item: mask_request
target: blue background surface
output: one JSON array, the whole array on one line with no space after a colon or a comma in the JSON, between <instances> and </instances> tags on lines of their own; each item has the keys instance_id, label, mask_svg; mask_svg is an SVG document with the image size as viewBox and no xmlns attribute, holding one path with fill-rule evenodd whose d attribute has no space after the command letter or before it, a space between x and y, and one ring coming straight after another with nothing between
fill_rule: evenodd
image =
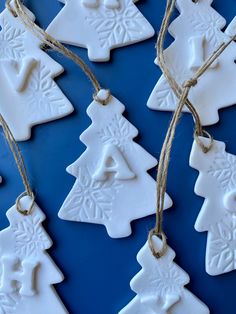
<instances>
[{"instance_id":1,"label":"blue background surface","mask_svg":"<svg viewBox=\"0 0 236 314\"><path fill-rule=\"evenodd\" d=\"M115 314L136 295L130 290L129 281L141 269L136 260L136 255L145 242L149 230L154 225L154 216L136 221L132 224L134 234L127 239L113 240L109 238L104 227L100 225L67 222L58 219L57 212L76 179L65 172L65 167L74 162L86 148L79 140L79 135L91 124L85 110L91 101L92 86L77 66L57 53L50 52L51 56L65 67L65 73L55 80L75 107L75 113L63 119L34 127L31 140L20 145L26 161L33 187L37 195L37 202L48 216L44 226L55 243L49 253L65 275L65 281L55 287L71 314ZM236 279L236 271L217 277L211 277L206 274L204 266L206 238L206 233L198 233L192 228L204 200L194 194L193 189L198 173L187 165L192 142L193 123L190 115L184 115L177 131L171 159L168 191L175 204L165 215L165 230L168 236L170 245L177 253L176 262L190 274L191 282L187 287L208 305L212 314L223 314L236 313L235 289ZM155 37L144 42L113 51L111 62L106 64L92 64L88 61L86 49L73 48L90 66L103 86L110 88L115 96L126 105L126 117L140 130L140 136L135 140L153 155L158 157L171 114L149 110L146 106L147 99L161 73L154 64L155 52L154 45ZM5 215L6 211L14 202L23 189L21 181L2 135L0 141L0 172L4 179L4 184L0 186L0 229L9 226ZM236 154L235 126L236 114L236 106L220 111L220 123L208 129L216 139L225 141L229 152ZM36 15L40 25L45 28L63 6L56 0L29 0L25 3ZM157 31L159 28L164 10L165 0L140 0L139 8ZM229 22L236 14L236 0L215 0L213 5ZM1 0L1 9L5 2Z\"/></svg>"}]
</instances>

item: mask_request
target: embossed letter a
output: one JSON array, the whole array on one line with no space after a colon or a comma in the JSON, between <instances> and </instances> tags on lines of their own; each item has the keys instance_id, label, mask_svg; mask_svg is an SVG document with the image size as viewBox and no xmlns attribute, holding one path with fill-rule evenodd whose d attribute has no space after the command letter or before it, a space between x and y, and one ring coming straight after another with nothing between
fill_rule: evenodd
<instances>
[{"instance_id":1,"label":"embossed letter a","mask_svg":"<svg viewBox=\"0 0 236 314\"><path fill-rule=\"evenodd\" d=\"M36 291L34 289L35 272L37 265L39 264L31 260L25 260L21 261L17 258L10 256L4 256L1 258L2 270L2 276L1 281L0 292L5 293L11 293L15 292L18 288L18 283L22 284L19 290L19 293L24 296L31 296L35 295Z\"/></svg>"},{"instance_id":2,"label":"embossed letter a","mask_svg":"<svg viewBox=\"0 0 236 314\"><path fill-rule=\"evenodd\" d=\"M119 180L127 180L135 178L135 174L130 170L128 165L124 157L118 148L114 145L108 144L110 145L105 145L102 158L101 163L98 169L93 176L94 179L97 180L101 181L106 180L108 174L111 173L115 173L115 178Z\"/></svg>"}]
</instances>

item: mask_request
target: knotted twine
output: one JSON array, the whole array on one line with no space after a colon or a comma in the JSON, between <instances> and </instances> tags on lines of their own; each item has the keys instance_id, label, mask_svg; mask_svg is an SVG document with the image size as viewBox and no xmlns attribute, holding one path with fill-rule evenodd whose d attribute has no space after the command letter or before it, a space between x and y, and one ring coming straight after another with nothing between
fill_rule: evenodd
<instances>
[{"instance_id":1,"label":"knotted twine","mask_svg":"<svg viewBox=\"0 0 236 314\"><path fill-rule=\"evenodd\" d=\"M231 43L236 40L236 35L231 38L226 42L222 43L210 56L189 80L185 81L181 88L177 83L175 79L170 72L165 61L164 50L164 42L171 17L175 7L175 0L167 0L165 12L156 44L158 63L171 88L172 88L179 101L168 128L161 151L157 172L157 180L156 178L157 190L156 221L155 226L149 233L148 240L151 251L156 258L162 257L167 252L167 239L163 229L163 216L164 204L167 182L168 170L170 159L170 155L173 142L177 125L181 117L183 108L185 104L190 111L194 119L195 123L194 138L204 153L208 153L211 149L213 144L213 139L209 133L203 129L199 115L194 107L189 100L188 97L191 88L197 85L199 79ZM157 251L154 246L152 240L153 236L159 237L162 241L162 245L161 249ZM210 144L206 147L199 137L200 136L207 136L210 140ZM188 1L192 1L196 4L200 0L185 0Z\"/></svg>"},{"instance_id":2,"label":"knotted twine","mask_svg":"<svg viewBox=\"0 0 236 314\"><path fill-rule=\"evenodd\" d=\"M198 79L202 76L211 65L236 38L236 36L233 37L226 42L221 44L217 50L212 53L212 54L199 69L195 72L194 76L185 82L181 88L177 83L171 74L165 62L164 51L164 42L171 16L175 6L175 0L167 0L166 8L160 31L158 36L156 48L157 48L158 63L175 94L179 98L179 102L173 116L166 134L159 161L157 177L157 195L156 218L155 228L150 231L148 240L151 249L154 256L158 258L164 255L167 249L167 240L163 230L163 218L164 202L166 189L168 170L172 145L175 134L176 128L181 116L183 107L186 105L193 116L195 123L194 137L205 154L211 149L213 142L213 138L202 127L200 118L196 110L189 100L188 97L190 90L198 83ZM110 94L105 101L99 98L98 94L101 89L101 86L93 73L83 60L46 32L33 22L27 14L20 0L14 0L14 7L10 5L11 0L6 0L6 6L15 17L19 17L26 27L40 39L40 41L54 50L66 56L77 64L87 76L92 83L96 92L94 98L102 104L105 105L109 102ZM154 247L152 241L152 236L157 236L162 239L163 243L161 250L157 252ZM211 139L209 146L205 146L201 141L199 137L206 135ZM200 0L188 0L196 3Z\"/></svg>"},{"instance_id":3,"label":"knotted twine","mask_svg":"<svg viewBox=\"0 0 236 314\"><path fill-rule=\"evenodd\" d=\"M12 0L6 0L5 4L7 9L11 12L14 17L19 17L28 30L32 32L42 43L44 47L49 47L55 51L65 56L70 59L78 65L88 78L92 84L95 90L95 92L93 96L96 101L103 105L107 105L110 101L111 97L110 91L108 91L106 99L99 97L99 92L102 88L96 77L87 64L77 55L67 48L61 43L36 24L28 15L25 10L23 5L20 0L14 0L14 6L11 5Z\"/></svg>"},{"instance_id":4,"label":"knotted twine","mask_svg":"<svg viewBox=\"0 0 236 314\"><path fill-rule=\"evenodd\" d=\"M33 209L34 205L34 201L35 199L34 194L31 188L24 160L19 147L7 123L1 114L0 115L0 124L3 128L4 134L9 146L15 161L20 175L22 179L23 184L25 188L25 192L23 193L17 198L16 203L16 208L18 212L25 216L30 215ZM32 200L32 202L29 209L22 209L20 201L22 197L27 195L30 196Z\"/></svg>"}]
</instances>

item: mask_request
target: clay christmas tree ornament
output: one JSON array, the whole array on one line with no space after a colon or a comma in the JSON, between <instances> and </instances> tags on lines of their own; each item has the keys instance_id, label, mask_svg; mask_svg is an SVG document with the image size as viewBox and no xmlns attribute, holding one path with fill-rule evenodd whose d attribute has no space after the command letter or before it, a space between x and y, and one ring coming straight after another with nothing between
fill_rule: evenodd
<instances>
[{"instance_id":1,"label":"clay christmas tree ornament","mask_svg":"<svg viewBox=\"0 0 236 314\"><path fill-rule=\"evenodd\" d=\"M222 43L227 41L236 34L236 20L235 18L223 33L222 29L226 26L226 20L211 7L213 0L201 0L196 3L191 0L177 0L176 3L180 14L172 23L169 28L170 34L174 37L174 41L164 52L166 64L177 83L181 86L187 80L191 78L204 62ZM235 86L236 78L236 68L235 64L236 48L236 43L232 42L220 56L200 78L196 86L192 88L189 94L189 99L197 110L203 125L211 125L217 123L219 120L218 110L225 107L235 104L236 100ZM162 75L154 89L148 101L148 107L155 110L174 111L178 102L178 100L165 77ZM189 112L185 106L184 111Z\"/></svg>"},{"instance_id":2,"label":"clay christmas tree ornament","mask_svg":"<svg viewBox=\"0 0 236 314\"><path fill-rule=\"evenodd\" d=\"M210 314L208 307L204 304L194 295L188 290L184 286L188 284L190 280L188 274L173 262L175 255L174 251L169 246L165 255L157 259L152 253L149 246L147 242L138 254L137 259L142 268L142 270L131 280L131 288L137 295L128 305L119 312L119 314L185 314L189 313L194 314ZM162 241L158 238L153 238L153 243L157 252L162 246Z\"/></svg>"},{"instance_id":3,"label":"clay christmas tree ornament","mask_svg":"<svg viewBox=\"0 0 236 314\"><path fill-rule=\"evenodd\" d=\"M0 232L0 313L5 314L50 314L54 313L61 314L66 314L68 313L52 285L63 281L63 276L46 251L52 246L52 242L43 228L41 224L45 219L45 215L35 203L31 215L25 216L18 212L15 205L6 213L10 223L10 226ZM27 196L20 200L21 208L30 208L33 200Z\"/></svg>"},{"instance_id":4,"label":"clay christmas tree ornament","mask_svg":"<svg viewBox=\"0 0 236 314\"><path fill-rule=\"evenodd\" d=\"M122 115L125 109L124 105L119 102L115 97L111 96L110 101L107 105L103 106L98 101L94 100L88 108L87 113L92 120L92 124L80 137L81 141L88 147L83 154L77 161L67 168L68 173L76 177L76 181L72 189L61 208L59 213L59 217L66 220L78 221L101 224L105 225L108 233L111 237L115 238L128 237L131 233L130 221L156 213L155 212L155 205L156 185L154 179L146 172L157 165L157 160L136 143L132 140L138 135L137 129L127 120ZM99 93L99 98L107 98L106 91L102 89ZM167 208L173 204L167 194L165 206Z\"/></svg>"},{"instance_id":5,"label":"clay christmas tree ornament","mask_svg":"<svg viewBox=\"0 0 236 314\"><path fill-rule=\"evenodd\" d=\"M190 166L198 170L200 174L196 183L195 188L196 194L205 198L205 200L195 225L196 230L200 232L208 231L206 254L206 270L209 275L218 275L229 272L236 269L236 258L235 254L236 248L236 156L230 154L225 151L225 143L218 141L214 141L213 147L207 154L203 153L196 142L194 142L190 158ZM202 138L203 143L209 144L209 139Z\"/></svg>"},{"instance_id":6,"label":"clay christmas tree ornament","mask_svg":"<svg viewBox=\"0 0 236 314\"><path fill-rule=\"evenodd\" d=\"M61 42L81 47L88 48L88 56L91 61L108 61L110 58L110 51L115 48L124 46L148 39L154 35L154 30L135 5L132 0L58 0L66 5L48 27L47 32Z\"/></svg>"},{"instance_id":7,"label":"clay christmas tree ornament","mask_svg":"<svg viewBox=\"0 0 236 314\"><path fill-rule=\"evenodd\" d=\"M41 43L24 25L19 18L13 16L11 12L6 9L0 15L0 23L1 27L0 36L0 111L10 128L16 140L19 141L28 140L31 135L31 129L34 125L61 118L69 114L73 111L73 107L54 81L54 78L63 72L63 68L43 51L41 49ZM35 21L35 18L32 13L25 9L30 17Z\"/></svg>"}]
</instances>

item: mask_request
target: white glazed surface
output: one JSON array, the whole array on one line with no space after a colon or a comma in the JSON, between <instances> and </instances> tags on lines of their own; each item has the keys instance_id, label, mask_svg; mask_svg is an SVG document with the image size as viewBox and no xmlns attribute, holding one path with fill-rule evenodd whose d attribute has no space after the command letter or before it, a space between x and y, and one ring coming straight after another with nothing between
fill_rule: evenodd
<instances>
[{"instance_id":1,"label":"white glazed surface","mask_svg":"<svg viewBox=\"0 0 236 314\"><path fill-rule=\"evenodd\" d=\"M63 72L63 68L40 49L41 43L31 32L27 30L21 21L13 16L6 8L0 15L0 24L2 28L0 34L1 51L0 56L0 112L8 124L16 140L21 141L28 140L31 135L31 128L35 125L64 117L72 112L73 108L69 101L55 83L53 79ZM34 21L35 17L29 12L28 12Z\"/></svg>"},{"instance_id":2,"label":"white glazed surface","mask_svg":"<svg viewBox=\"0 0 236 314\"><path fill-rule=\"evenodd\" d=\"M165 255L158 259L154 257L147 242L138 254L137 259L142 268L142 270L131 280L131 288L137 295L128 305L119 312L119 314L201 314L210 314L209 310L207 306L188 290L184 286L189 283L189 275L175 263L173 261L175 257L174 251L169 246ZM160 250L162 243L160 238L153 238L154 247Z\"/></svg>"},{"instance_id":3,"label":"white glazed surface","mask_svg":"<svg viewBox=\"0 0 236 314\"><path fill-rule=\"evenodd\" d=\"M11 225L0 232L0 313L23 314L50 314L54 313L61 314L66 314L68 313L52 285L63 281L63 275L46 252L52 245L52 241L43 228L41 224L45 219L45 216L36 203L30 216L24 216L17 211L15 205L7 211L7 217ZM26 209L30 208L32 200L28 196L21 199L21 204L22 208Z\"/></svg>"},{"instance_id":4,"label":"white glazed surface","mask_svg":"<svg viewBox=\"0 0 236 314\"><path fill-rule=\"evenodd\" d=\"M190 166L198 170L199 174L195 187L196 194L205 198L205 200L197 219L195 226L196 230L200 232L208 231L206 254L206 270L209 275L219 275L236 269L236 259L235 255L236 243L236 156L230 154L225 151L225 143L215 140L213 147L207 154L203 153L201 149L196 142L194 142L190 158ZM209 144L209 139L202 138L206 145Z\"/></svg>"},{"instance_id":5,"label":"white glazed surface","mask_svg":"<svg viewBox=\"0 0 236 314\"><path fill-rule=\"evenodd\" d=\"M138 135L137 129L126 119L122 115L125 109L124 105L119 102L114 96L108 105L104 106L95 101L89 106L87 112L92 121L92 125L80 136L81 141L87 146L87 149L77 161L67 168L68 172L77 178L73 187L61 208L59 213L59 217L66 220L79 221L106 225L108 234L114 238L128 237L131 233L130 221L156 213L155 212L156 200L156 185L155 180L146 172L157 165L157 160L136 143L132 140ZM165 207L168 208L173 204L170 199L166 194Z\"/></svg>"},{"instance_id":6,"label":"white glazed surface","mask_svg":"<svg viewBox=\"0 0 236 314\"><path fill-rule=\"evenodd\" d=\"M177 83L181 86L187 80L193 77L196 70L203 64L213 51L217 49L221 43L230 39L236 27L236 19L233 20L224 32L220 31L226 24L226 20L211 7L212 0L201 0L196 4L191 0L177 0L177 7L181 14L172 22L168 30L175 40L164 52L166 64ZM196 86L192 88L189 94L189 98L200 116L201 121L203 125L211 125L217 123L219 120L218 110L232 105L236 103L235 85L236 81L235 60L236 43L232 42L222 54L200 78ZM178 101L175 95L164 76L162 75L154 89L148 101L148 107L155 110L172 111L176 108ZM187 107L183 110L188 112Z\"/></svg>"},{"instance_id":7,"label":"white glazed surface","mask_svg":"<svg viewBox=\"0 0 236 314\"><path fill-rule=\"evenodd\" d=\"M90 60L100 62L110 60L110 51L115 48L124 46L148 39L154 35L154 30L135 5L132 0L68 0L62 1L65 5L49 26L47 32L62 42L73 45L86 48L88 49L88 56Z\"/></svg>"}]
</instances>

